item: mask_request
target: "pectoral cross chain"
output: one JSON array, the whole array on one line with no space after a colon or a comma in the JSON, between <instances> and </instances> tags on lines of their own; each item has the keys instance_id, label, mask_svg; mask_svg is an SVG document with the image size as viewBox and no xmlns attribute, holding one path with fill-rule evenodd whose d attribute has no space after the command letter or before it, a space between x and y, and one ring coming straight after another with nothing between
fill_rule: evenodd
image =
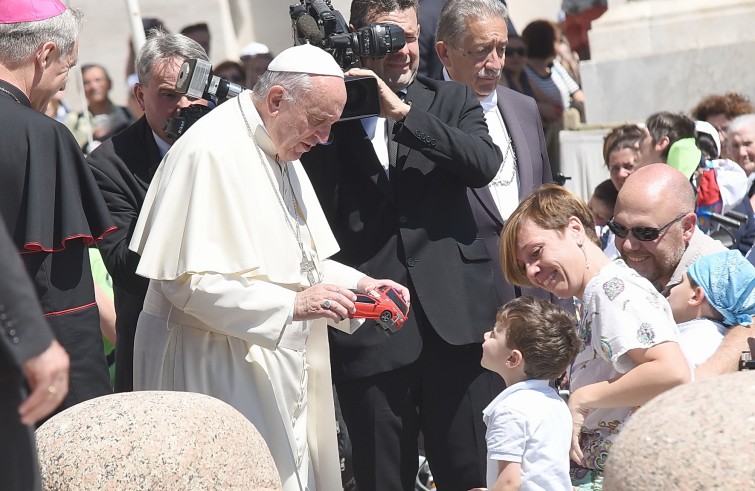
<instances>
[{"instance_id":1,"label":"pectoral cross chain","mask_svg":"<svg viewBox=\"0 0 755 491\"><path fill-rule=\"evenodd\" d=\"M306 274L309 284L312 285L319 283L318 279L316 278L315 273L317 271L314 263L311 259L307 258L306 254L302 250L302 260L300 264L300 268L302 272Z\"/></svg>"}]
</instances>

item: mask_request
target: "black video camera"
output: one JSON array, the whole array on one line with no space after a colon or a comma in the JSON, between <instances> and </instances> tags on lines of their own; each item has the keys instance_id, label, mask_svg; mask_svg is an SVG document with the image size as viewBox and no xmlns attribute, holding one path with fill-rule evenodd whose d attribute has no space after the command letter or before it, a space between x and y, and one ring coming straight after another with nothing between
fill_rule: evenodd
<instances>
[{"instance_id":1,"label":"black video camera","mask_svg":"<svg viewBox=\"0 0 755 491\"><path fill-rule=\"evenodd\" d=\"M373 24L363 27L352 33L348 31L348 26L340 12L333 8L330 0L300 0L302 4L290 6L290 16L292 21L295 38L295 45L309 43L321 48L330 53L345 71L356 65L359 57L379 58L400 50L405 44L404 30L393 24Z\"/></svg>"},{"instance_id":2,"label":"black video camera","mask_svg":"<svg viewBox=\"0 0 755 491\"><path fill-rule=\"evenodd\" d=\"M190 98L211 100L215 98L219 104L230 98L235 97L245 90L245 87L239 85L217 76L213 75L212 66L209 62L201 59L190 59L185 61L182 65L177 79L175 91L180 94L184 94Z\"/></svg>"},{"instance_id":3,"label":"black video camera","mask_svg":"<svg viewBox=\"0 0 755 491\"><path fill-rule=\"evenodd\" d=\"M193 99L204 99L210 101L215 101L219 104L230 98L238 96L245 88L220 77L213 75L212 66L209 62L201 59L189 59L182 64L176 83L175 91ZM190 105L179 110L178 116L171 118L167 121L165 130L168 137L174 142L183 134L198 120L210 111L210 107L199 105Z\"/></svg>"},{"instance_id":4,"label":"black video camera","mask_svg":"<svg viewBox=\"0 0 755 491\"><path fill-rule=\"evenodd\" d=\"M371 24L352 33L348 31L348 26L340 12L333 8L330 0L300 0L301 4L289 6L295 45L308 43L323 49L334 57L343 70L347 70L357 65L360 57L379 58L400 50L405 44L404 30L393 24ZM340 119L342 121L380 115L380 107L377 82L373 76L365 77L346 77L347 101Z\"/></svg>"}]
</instances>

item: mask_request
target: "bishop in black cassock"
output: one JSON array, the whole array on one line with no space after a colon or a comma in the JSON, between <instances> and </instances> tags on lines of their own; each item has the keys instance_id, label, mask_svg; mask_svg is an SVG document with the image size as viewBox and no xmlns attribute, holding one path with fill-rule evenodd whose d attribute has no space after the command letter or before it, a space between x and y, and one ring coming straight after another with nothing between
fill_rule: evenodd
<instances>
[{"instance_id":1,"label":"bishop in black cassock","mask_svg":"<svg viewBox=\"0 0 755 491\"><path fill-rule=\"evenodd\" d=\"M0 79L0 165L0 212L32 279L44 314L55 336L69 354L71 360L69 392L60 409L111 392L99 324L99 315L95 300L87 247L114 229L108 211L79 147L69 130L60 123L33 109L28 97L14 85Z\"/></svg>"}]
</instances>

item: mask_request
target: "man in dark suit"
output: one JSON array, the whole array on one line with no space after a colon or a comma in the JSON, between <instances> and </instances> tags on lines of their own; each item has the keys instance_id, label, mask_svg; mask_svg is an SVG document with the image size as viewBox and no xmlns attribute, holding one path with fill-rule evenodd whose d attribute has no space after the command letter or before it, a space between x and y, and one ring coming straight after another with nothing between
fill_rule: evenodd
<instances>
[{"instance_id":1,"label":"man in dark suit","mask_svg":"<svg viewBox=\"0 0 755 491\"><path fill-rule=\"evenodd\" d=\"M520 201L541 185L553 181L541 122L536 103L532 98L498 85L502 72L508 35L506 7L498 0L449 0L441 12L437 30L437 54L444 66L443 78L467 85L480 100L493 141L500 147L504 157L496 176L487 187L469 188L468 192L475 219L495 264L494 275L500 305L524 293L548 298L547 292L539 289L527 289L523 292L505 281L499 259L499 237L504 223Z\"/></svg>"},{"instance_id":2,"label":"man in dark suit","mask_svg":"<svg viewBox=\"0 0 755 491\"><path fill-rule=\"evenodd\" d=\"M448 0L419 0L419 15L420 33L419 37L420 59L419 75L437 79L442 79L442 74L443 65L437 54L435 49L436 41L436 32L440 17L441 11ZM507 17L507 27L510 32L515 33L513 26ZM505 7L507 3L503 0L496 1Z\"/></svg>"},{"instance_id":3,"label":"man in dark suit","mask_svg":"<svg viewBox=\"0 0 755 491\"><path fill-rule=\"evenodd\" d=\"M140 257L128 247L145 195L158 164L173 142L164 129L168 119L177 115L180 109L191 104L187 98L175 92L176 79L184 60L194 58L209 60L202 47L195 41L179 34L171 34L155 31L140 50L136 60L136 69L139 81L134 88L135 97L144 114L139 120L95 149L87 159L110 212L118 227L117 231L109 235L98 245L109 273L112 277L116 312L116 357L115 392L133 391L133 347L137 321L142 308L149 280L134 274Z\"/></svg>"},{"instance_id":4,"label":"man in dark suit","mask_svg":"<svg viewBox=\"0 0 755 491\"><path fill-rule=\"evenodd\" d=\"M383 58L362 60L363 68L348 71L353 75L378 75L382 117L335 124L331 145L318 145L302 158L341 249L338 260L369 274L383 275L410 287L411 308L408 320L400 331L388 338L369 321L350 337L330 331L332 371L343 413L353 445L354 473L360 491L413 489L418 465L418 436L421 431L435 481L440 489L468 489L485 485L485 429L480 413L493 397L493 378L480 366L482 333L492 325L499 304L495 291L492 260L478 231L466 192L467 187L484 187L495 175L503 156L489 137L481 108L473 93L464 86L416 76L419 61L417 0L354 0L351 5L351 25L356 29L375 22L397 24L405 31L406 47Z\"/></svg>"},{"instance_id":5,"label":"man in dark suit","mask_svg":"<svg viewBox=\"0 0 755 491\"><path fill-rule=\"evenodd\" d=\"M69 357L55 338L42 313L35 290L2 219L0 217L0 271L4 272L0 278L0 434L4 435L0 440L0 480L3 484L3 489L23 491L41 489L36 454L33 424L49 414L59 406L68 391ZM27 383L32 392L27 394Z\"/></svg>"}]
</instances>

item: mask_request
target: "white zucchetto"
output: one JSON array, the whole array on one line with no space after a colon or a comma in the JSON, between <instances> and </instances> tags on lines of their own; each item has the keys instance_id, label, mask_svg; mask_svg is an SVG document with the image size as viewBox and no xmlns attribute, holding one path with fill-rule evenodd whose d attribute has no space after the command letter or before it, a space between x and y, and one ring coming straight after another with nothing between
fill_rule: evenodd
<instances>
[{"instance_id":1,"label":"white zucchetto","mask_svg":"<svg viewBox=\"0 0 755 491\"><path fill-rule=\"evenodd\" d=\"M338 64L332 56L322 49L309 44L304 44L288 48L283 51L270 62L267 69L271 71L301 73L316 75L334 76L344 78L344 74Z\"/></svg>"}]
</instances>

